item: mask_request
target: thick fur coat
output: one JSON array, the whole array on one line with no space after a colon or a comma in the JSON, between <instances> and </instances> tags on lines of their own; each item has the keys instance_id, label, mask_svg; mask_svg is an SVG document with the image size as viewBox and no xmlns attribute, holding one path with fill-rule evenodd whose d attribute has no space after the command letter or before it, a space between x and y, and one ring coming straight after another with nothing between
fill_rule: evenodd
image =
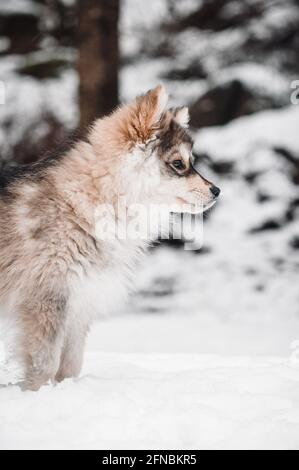
<instances>
[{"instance_id":1,"label":"thick fur coat","mask_svg":"<svg viewBox=\"0 0 299 470\"><path fill-rule=\"evenodd\" d=\"M85 338L91 323L96 316L110 311L125 297L133 277L133 267L150 240L140 239L99 239L96 235L95 213L100 205L109 204L116 208L120 197L124 198L126 211L133 204L181 204L186 203L205 208L211 205L218 194L213 185L196 173L191 165L192 140L187 132L188 108L166 110L167 96L164 87L159 86L127 105L121 107L109 116L95 122L85 140L76 143L72 149L56 158L46 158L22 171L2 178L0 190L0 305L18 324L18 350L25 372L25 387L34 390L51 380L60 381L67 377L77 376L81 368Z\"/></svg>"}]
</instances>

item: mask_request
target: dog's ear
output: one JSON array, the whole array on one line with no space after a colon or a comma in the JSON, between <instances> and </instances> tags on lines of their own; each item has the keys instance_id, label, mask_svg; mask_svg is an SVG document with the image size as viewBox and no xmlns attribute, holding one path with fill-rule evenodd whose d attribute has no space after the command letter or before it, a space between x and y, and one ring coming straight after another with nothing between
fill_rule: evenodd
<instances>
[{"instance_id":1,"label":"dog's ear","mask_svg":"<svg viewBox=\"0 0 299 470\"><path fill-rule=\"evenodd\" d=\"M164 86L163 85L159 85L153 89L149 90L146 94L141 96L137 98L137 112L141 128L149 130L156 126L160 119L166 108L167 103L168 99L168 95Z\"/></svg>"},{"instance_id":2,"label":"dog's ear","mask_svg":"<svg viewBox=\"0 0 299 470\"><path fill-rule=\"evenodd\" d=\"M188 129L190 117L188 107L184 106L185 107L172 108L171 111L173 115L175 121L181 126Z\"/></svg>"},{"instance_id":3,"label":"dog's ear","mask_svg":"<svg viewBox=\"0 0 299 470\"><path fill-rule=\"evenodd\" d=\"M137 97L133 102L119 108L110 116L101 120L101 129L110 135L113 134L113 147L120 149L128 148L131 149L137 144L146 144L153 138L159 129L160 121L165 112L168 96L165 88L162 84L158 86L150 90L145 94ZM97 126L97 132L99 135L99 126ZM114 123L111 122L113 118Z\"/></svg>"},{"instance_id":4,"label":"dog's ear","mask_svg":"<svg viewBox=\"0 0 299 470\"><path fill-rule=\"evenodd\" d=\"M166 108L168 100L168 95L164 86L160 84L156 87L148 92L147 94L149 98L150 102L149 106L152 107L152 114L153 124L156 124L160 119L162 115Z\"/></svg>"}]
</instances>

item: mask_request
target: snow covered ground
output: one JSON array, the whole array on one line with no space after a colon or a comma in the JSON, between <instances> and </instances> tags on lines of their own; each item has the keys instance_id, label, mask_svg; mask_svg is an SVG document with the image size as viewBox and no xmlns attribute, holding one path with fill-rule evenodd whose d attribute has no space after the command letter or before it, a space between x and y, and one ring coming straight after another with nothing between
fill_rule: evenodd
<instances>
[{"instance_id":1,"label":"snow covered ground","mask_svg":"<svg viewBox=\"0 0 299 470\"><path fill-rule=\"evenodd\" d=\"M234 165L234 171L215 180L222 188L221 201L206 220L204 231L204 248L197 254L163 245L151 251L136 276L137 292L119 314L101 321L93 328L89 337L83 372L78 380L65 382L55 387L46 386L37 393L23 392L15 385L5 385L16 377L17 366L5 358L6 352L3 341L0 348L0 448L92 448L96 449L137 448L195 448L199 449L230 448L299 448L299 298L298 283L299 253L289 243L299 232L298 217L284 219L287 208L298 196L297 186L289 183L290 166L274 152L273 146L283 146L298 156L299 146L295 134L299 118L299 107L291 106L283 110L267 112L236 120L227 126L202 130L196 137L196 150L209 152L215 161L228 161ZM275 230L251 231L271 217L282 224ZM254 184L245 180L249 170L256 174ZM258 194L262 191L268 197L257 204ZM8 338L2 326L2 339Z\"/></svg>"},{"instance_id":2,"label":"snow covered ground","mask_svg":"<svg viewBox=\"0 0 299 470\"><path fill-rule=\"evenodd\" d=\"M94 353L89 352L86 356L84 371L80 379L75 382L68 381L55 387L45 387L38 393L22 392L16 387L10 387L0 390L1 400L1 417L0 448L13 449L159 449L271 448L275 449L298 448L299 420L298 369L294 368L286 361L270 358L257 359L199 355L133 355Z\"/></svg>"}]
</instances>

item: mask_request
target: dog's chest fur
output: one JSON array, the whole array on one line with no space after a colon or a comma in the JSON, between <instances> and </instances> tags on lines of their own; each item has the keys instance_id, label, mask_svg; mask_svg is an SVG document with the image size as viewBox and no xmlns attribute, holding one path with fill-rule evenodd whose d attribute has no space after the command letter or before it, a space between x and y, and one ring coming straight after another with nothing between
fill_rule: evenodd
<instances>
[{"instance_id":1,"label":"dog's chest fur","mask_svg":"<svg viewBox=\"0 0 299 470\"><path fill-rule=\"evenodd\" d=\"M100 316L104 316L116 310L126 299L132 285L132 281L136 260L144 250L139 244L121 243L116 240L114 243L109 243L108 246L103 243L103 250L105 250L105 260L99 254L99 259L91 263L86 260L85 265L81 264L77 266L76 272L71 274L68 279L69 294L68 309L68 314L77 321L88 324Z\"/></svg>"}]
</instances>

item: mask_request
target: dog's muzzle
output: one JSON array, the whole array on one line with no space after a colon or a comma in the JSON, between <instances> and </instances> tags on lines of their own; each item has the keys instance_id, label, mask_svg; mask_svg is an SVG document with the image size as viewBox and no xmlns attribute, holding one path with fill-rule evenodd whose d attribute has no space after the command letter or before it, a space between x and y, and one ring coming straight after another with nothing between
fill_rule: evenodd
<instances>
[{"instance_id":1,"label":"dog's muzzle","mask_svg":"<svg viewBox=\"0 0 299 470\"><path fill-rule=\"evenodd\" d=\"M191 168L210 186L210 190L215 200L219 196L221 191L219 187L216 186L208 180L201 175L201 174L196 167L196 164L194 155L191 155L189 160Z\"/></svg>"}]
</instances>

